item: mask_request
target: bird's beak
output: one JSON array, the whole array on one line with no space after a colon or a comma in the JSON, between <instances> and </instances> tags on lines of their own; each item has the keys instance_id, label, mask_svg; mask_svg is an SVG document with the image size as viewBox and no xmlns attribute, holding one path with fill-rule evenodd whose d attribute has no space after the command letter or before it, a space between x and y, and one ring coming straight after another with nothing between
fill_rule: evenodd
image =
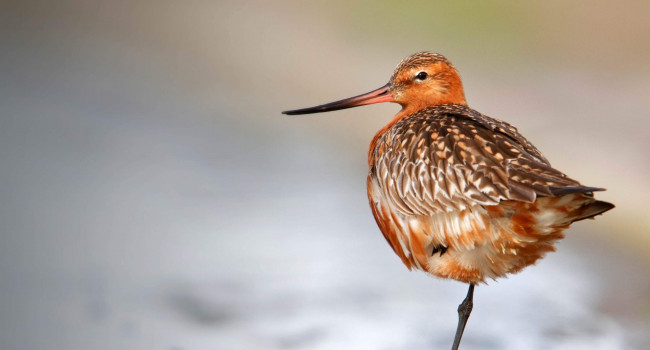
<instances>
[{"instance_id":1,"label":"bird's beak","mask_svg":"<svg viewBox=\"0 0 650 350\"><path fill-rule=\"evenodd\" d=\"M394 102L394 98L389 83L380 88L364 94L349 98L321 105L307 108L287 111L283 111L282 113L288 115L293 115L308 114L332 111L350 108L359 106L385 102Z\"/></svg>"}]
</instances>

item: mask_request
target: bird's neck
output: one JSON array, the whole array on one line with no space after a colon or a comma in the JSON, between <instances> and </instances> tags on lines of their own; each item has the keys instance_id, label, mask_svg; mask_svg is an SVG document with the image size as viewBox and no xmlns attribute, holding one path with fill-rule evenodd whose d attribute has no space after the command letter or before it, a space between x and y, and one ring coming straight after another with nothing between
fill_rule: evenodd
<instances>
[{"instance_id":1,"label":"bird's neck","mask_svg":"<svg viewBox=\"0 0 650 350\"><path fill-rule=\"evenodd\" d=\"M399 121L420 110L425 108L434 106L452 104L467 105L462 88L453 97L448 100L441 101L441 103L437 103L433 105L425 105L415 104L403 105L401 110L394 116L392 120L380 129L374 136L370 144L368 154L368 160L369 170L373 167L376 158L375 149L381 137Z\"/></svg>"}]
</instances>

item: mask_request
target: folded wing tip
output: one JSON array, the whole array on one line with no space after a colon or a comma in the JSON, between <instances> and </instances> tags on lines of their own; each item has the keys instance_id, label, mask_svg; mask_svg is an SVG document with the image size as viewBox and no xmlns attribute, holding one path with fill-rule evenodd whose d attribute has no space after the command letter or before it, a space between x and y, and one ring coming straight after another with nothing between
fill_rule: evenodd
<instances>
[{"instance_id":1,"label":"folded wing tip","mask_svg":"<svg viewBox=\"0 0 650 350\"><path fill-rule=\"evenodd\" d=\"M604 188L584 186L569 186L567 187L549 187L550 192L555 196L559 196L576 193L587 193L605 191L607 190Z\"/></svg>"}]
</instances>

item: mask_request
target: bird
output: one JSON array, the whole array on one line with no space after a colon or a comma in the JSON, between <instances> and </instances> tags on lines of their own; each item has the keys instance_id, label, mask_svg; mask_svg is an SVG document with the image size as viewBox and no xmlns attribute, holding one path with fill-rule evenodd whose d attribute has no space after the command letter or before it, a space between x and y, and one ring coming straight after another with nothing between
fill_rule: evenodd
<instances>
[{"instance_id":1,"label":"bird","mask_svg":"<svg viewBox=\"0 0 650 350\"><path fill-rule=\"evenodd\" d=\"M407 56L398 64L386 85L365 94L313 107L281 112L287 115L299 115L325 112L384 102L401 104L401 110L375 134L369 146L367 188L370 207L377 224L388 244L408 269L422 270L436 277L454 280L469 284L467 295L458 308L458 324L452 347L457 350L473 306L474 286L518 272L555 250L555 243L564 237L564 231L574 222L593 217L614 208L614 204L594 199L594 193L604 188L585 186L553 167L540 151L509 123L482 114L468 106L460 76L455 66L441 54L425 51Z\"/></svg>"}]
</instances>

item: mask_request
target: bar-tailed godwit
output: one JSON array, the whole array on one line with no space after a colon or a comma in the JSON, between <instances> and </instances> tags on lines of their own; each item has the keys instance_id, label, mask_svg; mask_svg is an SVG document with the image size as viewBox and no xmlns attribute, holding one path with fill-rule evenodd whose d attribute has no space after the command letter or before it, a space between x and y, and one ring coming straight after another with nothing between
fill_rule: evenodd
<instances>
[{"instance_id":1,"label":"bar-tailed godwit","mask_svg":"<svg viewBox=\"0 0 650 350\"><path fill-rule=\"evenodd\" d=\"M604 189L585 186L551 166L541 152L508 123L484 115L467 106L460 77L455 67L443 55L421 51L408 57L397 66L387 85L366 94L314 107L282 112L289 115L318 113L383 102L394 102L403 106L393 119L376 133L369 146L367 189L371 209L378 225L386 240L407 267L423 270L437 277L454 279L469 284L468 294L458 308L459 321L452 349L457 349L472 308L474 287L477 283L515 273L532 264L554 249L554 245L573 222L593 217L613 208L612 204L594 199L593 192Z\"/></svg>"}]
</instances>

